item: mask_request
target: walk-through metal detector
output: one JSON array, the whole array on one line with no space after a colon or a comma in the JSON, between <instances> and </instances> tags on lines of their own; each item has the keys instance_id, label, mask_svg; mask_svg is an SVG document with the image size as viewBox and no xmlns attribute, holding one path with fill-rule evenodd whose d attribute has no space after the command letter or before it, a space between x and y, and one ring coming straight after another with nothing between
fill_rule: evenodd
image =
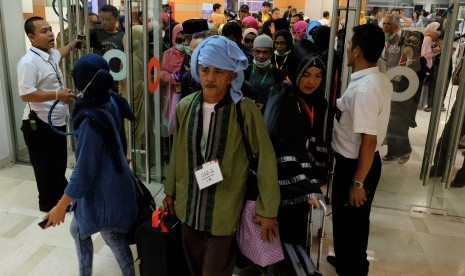
<instances>
[{"instance_id":1,"label":"walk-through metal detector","mask_svg":"<svg viewBox=\"0 0 465 276\"><path fill-rule=\"evenodd\" d=\"M144 168L134 168L136 172L143 172L148 183L152 178L157 182L161 182L164 176L161 154L161 138L160 127L161 129L159 86L160 78L160 52L159 45L162 45L160 37L161 31L160 15L162 11L162 5L161 1L140 0L136 1L126 0L125 7L126 14L125 18L126 32L125 48L127 67L127 89L131 106L138 104L133 101L135 92L134 89L133 50L132 27L134 22L132 16L134 7L142 13L143 21L143 59L144 67L143 71L144 77L144 107L145 127L144 140L145 148L139 149L135 147L136 143L133 139L130 144L132 154L145 155ZM134 128L131 123L131 136L134 140ZM150 47L153 47L153 51L150 51ZM132 166L137 166L134 162ZM149 96L153 94L153 98Z\"/></svg>"},{"instance_id":2,"label":"walk-through metal detector","mask_svg":"<svg viewBox=\"0 0 465 276\"><path fill-rule=\"evenodd\" d=\"M439 66L439 72L436 82L432 111L428 131L420 177L423 181L424 186L428 185L431 165L433 159L440 119L440 110L444 96L448 89L450 80L447 73L452 59L452 48L455 35L455 27L457 20L460 7L462 5L459 0L451 0L449 7L444 13L447 17L447 26L443 42L443 48L441 52L441 58ZM464 87L464 79L462 78L458 87L454 115L453 113L452 122L453 127L449 137L443 137L443 145L446 140L447 149L441 147L440 150L447 150L446 154L446 162L443 176L441 181L446 183L446 189L450 189L450 180L452 171L456 156L463 121L465 112L464 106L465 102Z\"/></svg>"},{"instance_id":3,"label":"walk-through metal detector","mask_svg":"<svg viewBox=\"0 0 465 276\"><path fill-rule=\"evenodd\" d=\"M330 97L333 68L334 68L334 52L336 39L340 17L344 17L345 26L343 62L341 77L341 94L345 91L349 82L349 77L351 73L351 69L347 65L347 57L346 55L348 42L352 35L352 28L359 24L359 17L361 8L362 0L347 0L347 6L339 6L339 0L333 0L333 6L329 46L327 66L325 90L325 97L328 102L330 102ZM334 165L334 157L331 163L333 166L331 169L327 192L326 200L329 205L331 202L331 198L333 177ZM328 121L334 118L328 118L328 112L326 112L324 124L326 126ZM325 127L324 132L324 140L326 140L327 133Z\"/></svg>"}]
</instances>

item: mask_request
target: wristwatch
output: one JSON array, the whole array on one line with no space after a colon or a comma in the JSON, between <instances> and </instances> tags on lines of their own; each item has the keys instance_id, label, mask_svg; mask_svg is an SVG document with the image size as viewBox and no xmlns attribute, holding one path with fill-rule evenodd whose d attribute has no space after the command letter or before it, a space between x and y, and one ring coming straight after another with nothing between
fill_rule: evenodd
<instances>
[{"instance_id":1,"label":"wristwatch","mask_svg":"<svg viewBox=\"0 0 465 276\"><path fill-rule=\"evenodd\" d=\"M362 182L355 180L354 179L352 184L354 188L358 189L362 189L364 185Z\"/></svg>"}]
</instances>

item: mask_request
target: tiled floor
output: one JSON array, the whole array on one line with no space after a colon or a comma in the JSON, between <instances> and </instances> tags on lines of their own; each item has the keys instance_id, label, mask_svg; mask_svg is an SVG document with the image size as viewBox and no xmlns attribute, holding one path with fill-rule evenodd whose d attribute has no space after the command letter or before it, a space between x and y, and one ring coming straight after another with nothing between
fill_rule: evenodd
<instances>
[{"instance_id":1,"label":"tiled floor","mask_svg":"<svg viewBox=\"0 0 465 276\"><path fill-rule=\"evenodd\" d=\"M72 238L69 233L69 225L72 215L67 215L65 223L59 226L45 230L40 229L37 225L44 213L37 210L37 191L31 167L26 165L13 165L0 170L0 275L77 275L77 259ZM368 254L372 265L370 275L374 276L415 275L465 275L465 219L457 217L445 217L424 215L423 217L411 217L407 211L381 208L374 208L371 220L371 231ZM95 254L94 263L94 275L120 275L118 266L112 254L99 235L94 235ZM325 260L326 255L332 252L331 215L327 220L327 227L321 271L325 275L336 275L333 269ZM162 187L158 184L148 184L149 188L156 196L158 203L163 196L160 192Z\"/></svg>"}]
</instances>

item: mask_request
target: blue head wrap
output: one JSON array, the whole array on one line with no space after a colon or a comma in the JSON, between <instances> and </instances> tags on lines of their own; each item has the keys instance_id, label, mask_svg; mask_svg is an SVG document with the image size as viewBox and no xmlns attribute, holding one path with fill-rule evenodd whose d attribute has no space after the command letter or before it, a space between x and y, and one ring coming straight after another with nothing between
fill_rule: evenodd
<instances>
[{"instance_id":1,"label":"blue head wrap","mask_svg":"<svg viewBox=\"0 0 465 276\"><path fill-rule=\"evenodd\" d=\"M235 104L243 97L241 90L242 85L245 77L243 71L248 67L248 60L236 43L222 36L215 35L207 38L200 43L192 54L191 59L191 73L194 79L198 82L200 82L196 66L201 65L204 67L213 67L224 70L231 71L237 74L236 78L232 81L231 85L230 94Z\"/></svg>"},{"instance_id":2,"label":"blue head wrap","mask_svg":"<svg viewBox=\"0 0 465 276\"><path fill-rule=\"evenodd\" d=\"M322 25L321 24L319 21L310 21L308 25L307 26L305 37L305 39L310 40L314 39L312 37L313 33L312 31L313 29L318 27Z\"/></svg>"}]
</instances>

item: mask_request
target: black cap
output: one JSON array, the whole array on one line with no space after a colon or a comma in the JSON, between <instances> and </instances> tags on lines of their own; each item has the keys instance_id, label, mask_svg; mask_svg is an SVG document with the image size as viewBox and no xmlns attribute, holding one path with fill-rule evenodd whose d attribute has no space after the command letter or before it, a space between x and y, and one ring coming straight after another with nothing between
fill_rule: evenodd
<instances>
[{"instance_id":1,"label":"black cap","mask_svg":"<svg viewBox=\"0 0 465 276\"><path fill-rule=\"evenodd\" d=\"M186 34L194 34L194 33L203 31L208 30L208 23L206 19L191 19L187 20L182 23L183 29L183 33Z\"/></svg>"},{"instance_id":2,"label":"black cap","mask_svg":"<svg viewBox=\"0 0 465 276\"><path fill-rule=\"evenodd\" d=\"M241 5L239 10L241 11L245 11L249 12L249 6L245 4Z\"/></svg>"},{"instance_id":3,"label":"black cap","mask_svg":"<svg viewBox=\"0 0 465 276\"><path fill-rule=\"evenodd\" d=\"M280 30L285 29L289 30L289 23L286 18L281 18L274 20L274 24L275 28L276 31Z\"/></svg>"}]
</instances>

